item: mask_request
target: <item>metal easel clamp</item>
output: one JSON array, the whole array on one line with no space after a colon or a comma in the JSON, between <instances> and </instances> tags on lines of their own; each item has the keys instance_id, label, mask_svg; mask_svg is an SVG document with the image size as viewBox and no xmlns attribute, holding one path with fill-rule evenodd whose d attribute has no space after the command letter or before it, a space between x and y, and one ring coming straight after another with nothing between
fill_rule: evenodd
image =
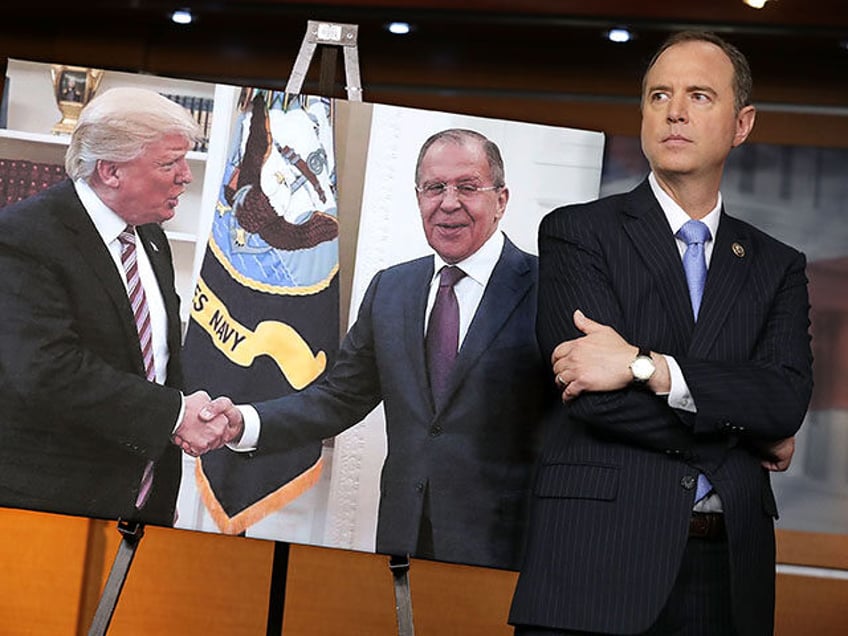
<instances>
[{"instance_id":1,"label":"metal easel clamp","mask_svg":"<svg viewBox=\"0 0 848 636\"><path fill-rule=\"evenodd\" d=\"M402 556L390 556L389 565L391 571L394 576L401 576L408 571L410 567L410 563L408 555Z\"/></svg>"},{"instance_id":2,"label":"metal easel clamp","mask_svg":"<svg viewBox=\"0 0 848 636\"><path fill-rule=\"evenodd\" d=\"M288 95L295 95L300 94L307 71L318 45L339 46L343 47L346 79L346 90L349 100L362 102L362 90L359 70L358 51L358 25L315 21L309 20L307 24L307 29L285 90Z\"/></svg>"},{"instance_id":3,"label":"metal easel clamp","mask_svg":"<svg viewBox=\"0 0 848 636\"><path fill-rule=\"evenodd\" d=\"M128 541L133 541L137 543L144 536L144 524L138 521L127 521L123 519L118 519L117 529L124 539Z\"/></svg>"}]
</instances>

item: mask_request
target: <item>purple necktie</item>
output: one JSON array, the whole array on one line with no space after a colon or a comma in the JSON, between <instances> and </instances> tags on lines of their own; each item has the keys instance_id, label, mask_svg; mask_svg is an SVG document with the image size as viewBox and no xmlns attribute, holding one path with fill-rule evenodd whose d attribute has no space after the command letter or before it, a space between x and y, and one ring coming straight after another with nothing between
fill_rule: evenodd
<instances>
[{"instance_id":1,"label":"purple necktie","mask_svg":"<svg viewBox=\"0 0 848 636\"><path fill-rule=\"evenodd\" d=\"M153 354L152 331L148 306L145 293L141 282L137 262L136 238L133 226L127 226L118 237L121 249L121 261L126 274L128 293L139 337L139 341L145 368L145 376L148 381L155 382L155 368ZM141 509L147 501L153 481L153 461L148 461L144 469L136 502L136 508Z\"/></svg>"},{"instance_id":2,"label":"purple necktie","mask_svg":"<svg viewBox=\"0 0 848 636\"><path fill-rule=\"evenodd\" d=\"M439 286L429 320L426 338L426 354L432 394L436 403L440 402L447 384L447 380L457 354L459 343L459 308L454 286L466 273L454 266L448 266L441 269Z\"/></svg>"},{"instance_id":3,"label":"purple necktie","mask_svg":"<svg viewBox=\"0 0 848 636\"><path fill-rule=\"evenodd\" d=\"M696 220L689 220L677 231L677 236L685 242L687 247L683 257L683 264L689 290L690 298L694 316L697 321L701 301L707 275L704 243L711 238L710 229L703 223ZM698 475L695 502L699 501L712 490L712 485L703 473Z\"/></svg>"}]
</instances>

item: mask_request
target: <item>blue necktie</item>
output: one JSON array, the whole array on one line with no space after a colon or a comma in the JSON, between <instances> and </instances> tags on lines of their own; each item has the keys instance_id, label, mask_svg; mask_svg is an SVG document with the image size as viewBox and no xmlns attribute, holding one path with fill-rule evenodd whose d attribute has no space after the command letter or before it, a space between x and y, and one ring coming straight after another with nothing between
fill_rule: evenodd
<instances>
[{"instance_id":1,"label":"blue necktie","mask_svg":"<svg viewBox=\"0 0 848 636\"><path fill-rule=\"evenodd\" d=\"M676 236L684 241L687 247L683 257L683 264L690 295L690 299L695 319L697 322L698 315L707 275L704 243L711 238L710 230L703 222L695 220L689 220L678 231ZM698 501L707 495L712 489L712 485L704 474L698 474L695 501Z\"/></svg>"},{"instance_id":2,"label":"blue necktie","mask_svg":"<svg viewBox=\"0 0 848 636\"><path fill-rule=\"evenodd\" d=\"M689 220L677 231L677 236L685 242L687 247L683 257L683 264L689 291L691 303L695 319L697 320L707 274L704 243L711 238L710 230L704 223L694 220Z\"/></svg>"}]
</instances>

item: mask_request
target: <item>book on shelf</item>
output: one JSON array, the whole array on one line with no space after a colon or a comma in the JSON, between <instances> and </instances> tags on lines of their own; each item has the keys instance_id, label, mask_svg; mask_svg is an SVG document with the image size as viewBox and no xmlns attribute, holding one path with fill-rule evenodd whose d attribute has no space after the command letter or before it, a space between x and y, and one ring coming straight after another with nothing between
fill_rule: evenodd
<instances>
[{"instance_id":1,"label":"book on shelf","mask_svg":"<svg viewBox=\"0 0 848 636\"><path fill-rule=\"evenodd\" d=\"M212 114L214 99L198 96L175 94L163 94L163 96L179 104L191 112L202 129L202 140L195 144L193 150L205 153L208 149L209 133L211 128Z\"/></svg>"},{"instance_id":2,"label":"book on shelf","mask_svg":"<svg viewBox=\"0 0 848 636\"><path fill-rule=\"evenodd\" d=\"M64 165L16 159L0 159L0 208L33 195L46 188L66 178Z\"/></svg>"}]
</instances>

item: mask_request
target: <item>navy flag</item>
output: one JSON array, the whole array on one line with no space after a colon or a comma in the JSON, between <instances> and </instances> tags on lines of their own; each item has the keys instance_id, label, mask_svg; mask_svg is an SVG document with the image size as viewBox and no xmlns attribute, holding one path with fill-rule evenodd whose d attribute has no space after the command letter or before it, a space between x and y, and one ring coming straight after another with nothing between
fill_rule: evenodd
<instances>
[{"instance_id":1,"label":"navy flag","mask_svg":"<svg viewBox=\"0 0 848 636\"><path fill-rule=\"evenodd\" d=\"M183 356L187 392L203 389L213 396L228 395L236 403L255 402L299 391L322 376L332 363L339 343L338 230L331 100L322 97L288 96L283 92L243 89L238 117L214 215L212 228L192 303ZM199 494L221 533L238 534L311 488L322 474L321 441L278 453L236 453L226 449L213 451L197 461L196 478Z\"/></svg>"}]
</instances>

